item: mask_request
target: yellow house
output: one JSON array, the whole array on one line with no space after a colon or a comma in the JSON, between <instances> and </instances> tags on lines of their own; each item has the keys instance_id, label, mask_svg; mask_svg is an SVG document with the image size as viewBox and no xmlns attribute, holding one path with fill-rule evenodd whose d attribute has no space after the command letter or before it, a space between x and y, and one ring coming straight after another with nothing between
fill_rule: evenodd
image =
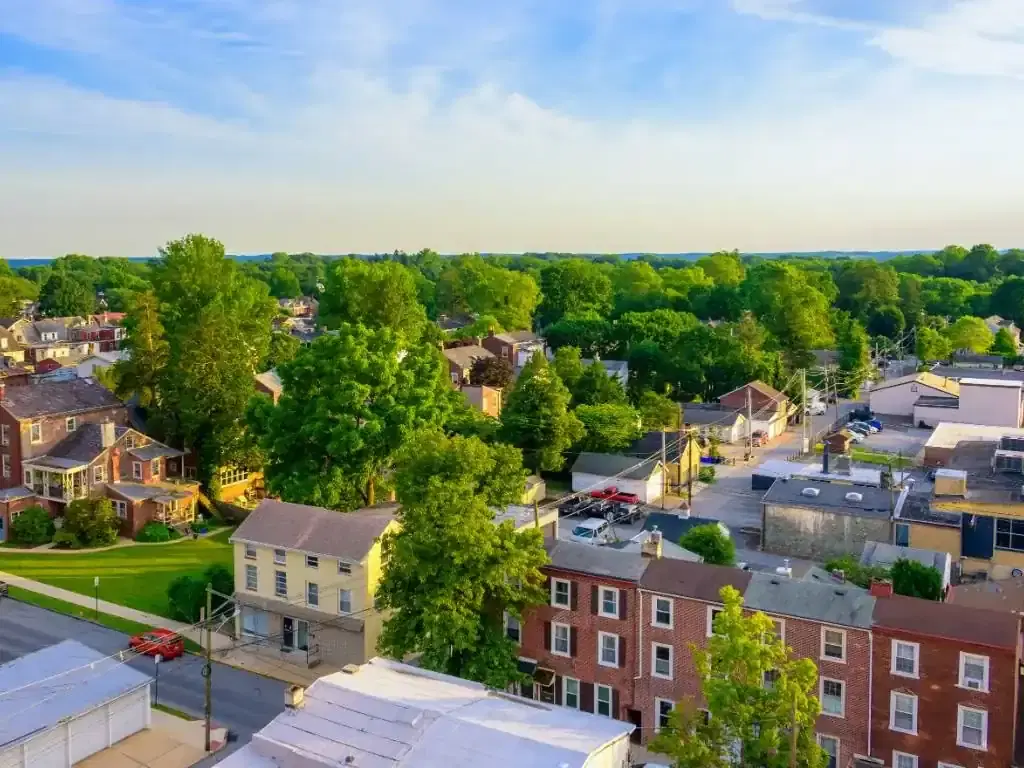
<instances>
[{"instance_id":1,"label":"yellow house","mask_svg":"<svg viewBox=\"0 0 1024 768\"><path fill-rule=\"evenodd\" d=\"M381 575L381 539L388 532L397 529L396 504L383 504L345 514L323 508L264 499L231 536L234 551L235 599L240 609L235 620L236 638L258 641L252 646L260 651L303 666L361 664L376 655L376 644L384 621L374 606L374 597Z\"/></svg>"}]
</instances>

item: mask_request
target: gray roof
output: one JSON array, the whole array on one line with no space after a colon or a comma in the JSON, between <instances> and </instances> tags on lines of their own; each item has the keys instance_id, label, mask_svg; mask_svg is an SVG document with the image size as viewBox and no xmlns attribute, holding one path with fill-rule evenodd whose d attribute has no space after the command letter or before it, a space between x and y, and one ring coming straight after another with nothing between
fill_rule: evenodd
<instances>
[{"instance_id":1,"label":"gray roof","mask_svg":"<svg viewBox=\"0 0 1024 768\"><path fill-rule=\"evenodd\" d=\"M719 404L683 403L683 420L684 424L703 426L704 425L719 425L724 428L735 425L742 417L742 413L734 409L725 407Z\"/></svg>"},{"instance_id":2,"label":"gray roof","mask_svg":"<svg viewBox=\"0 0 1024 768\"><path fill-rule=\"evenodd\" d=\"M936 569L942 574L946 572L946 566L950 559L949 553L879 542L870 541L865 542L860 561L863 565L883 566L888 567L901 559L911 560Z\"/></svg>"},{"instance_id":3,"label":"gray roof","mask_svg":"<svg viewBox=\"0 0 1024 768\"><path fill-rule=\"evenodd\" d=\"M496 334L495 337L509 344L518 344L523 343L538 342L542 340L540 336L529 330L520 330Z\"/></svg>"},{"instance_id":4,"label":"gray roof","mask_svg":"<svg viewBox=\"0 0 1024 768\"><path fill-rule=\"evenodd\" d=\"M483 358L490 358L495 356L492 352L478 345L464 345L466 346L452 347L443 350L444 356L450 361L463 368L470 368L474 364L476 360Z\"/></svg>"},{"instance_id":5,"label":"gray roof","mask_svg":"<svg viewBox=\"0 0 1024 768\"><path fill-rule=\"evenodd\" d=\"M25 486L17 486L0 490L0 500L5 501L11 501L19 499L31 497L36 494Z\"/></svg>"},{"instance_id":6,"label":"gray roof","mask_svg":"<svg viewBox=\"0 0 1024 768\"><path fill-rule=\"evenodd\" d=\"M82 425L47 452L47 456L90 462L96 458L104 450L102 444L102 425L97 423L87 423ZM119 439L129 431L127 427L115 425L115 439Z\"/></svg>"},{"instance_id":7,"label":"gray roof","mask_svg":"<svg viewBox=\"0 0 1024 768\"><path fill-rule=\"evenodd\" d=\"M801 506L861 516L888 517L893 510L893 496L899 496L898 492L865 486L823 482L801 479L788 480L780 477L764 495L763 502L770 505ZM818 492L816 497L807 496L802 493L805 488L815 488ZM862 498L858 501L847 500L846 496L851 493L860 494Z\"/></svg>"},{"instance_id":8,"label":"gray roof","mask_svg":"<svg viewBox=\"0 0 1024 768\"><path fill-rule=\"evenodd\" d=\"M13 744L39 732L49 730L65 719L81 715L148 684L152 678L113 658L107 660L104 655L74 640L66 640L60 643L21 657L0 667L0 747ZM36 681L61 675L46 685L27 687Z\"/></svg>"},{"instance_id":9,"label":"gray roof","mask_svg":"<svg viewBox=\"0 0 1024 768\"><path fill-rule=\"evenodd\" d=\"M148 485L140 483L130 482L112 482L106 484L107 488L125 497L134 501L144 501L166 493L167 489L159 485Z\"/></svg>"},{"instance_id":10,"label":"gray roof","mask_svg":"<svg viewBox=\"0 0 1024 768\"><path fill-rule=\"evenodd\" d=\"M17 419L26 419L46 415L71 414L86 411L124 406L109 390L89 379L72 379L64 381L45 381L27 386L9 387L5 390L2 406Z\"/></svg>"},{"instance_id":11,"label":"gray roof","mask_svg":"<svg viewBox=\"0 0 1024 768\"><path fill-rule=\"evenodd\" d=\"M1011 369L972 369L968 370L951 366L938 365L931 368L931 372L939 376L958 379L963 378L978 378L1014 381L1024 381L1024 372Z\"/></svg>"},{"instance_id":12,"label":"gray roof","mask_svg":"<svg viewBox=\"0 0 1024 768\"><path fill-rule=\"evenodd\" d=\"M649 531L655 528L661 531L665 540L678 543L680 539L692 529L699 526L712 524L725 526L719 520L694 516L686 517L670 512L651 512L646 518L642 530Z\"/></svg>"},{"instance_id":13,"label":"gray roof","mask_svg":"<svg viewBox=\"0 0 1024 768\"><path fill-rule=\"evenodd\" d=\"M961 527L962 514L958 512L931 509L931 499L929 495L922 493L909 494L896 516L900 520L905 520L957 528Z\"/></svg>"},{"instance_id":14,"label":"gray roof","mask_svg":"<svg viewBox=\"0 0 1024 768\"><path fill-rule=\"evenodd\" d=\"M176 458L184 455L184 452L155 441L146 445L138 448L131 449L127 452L134 457L140 460L146 461L158 458Z\"/></svg>"},{"instance_id":15,"label":"gray roof","mask_svg":"<svg viewBox=\"0 0 1024 768\"><path fill-rule=\"evenodd\" d=\"M744 607L771 614L801 618L824 623L870 629L875 600L868 591L851 584L826 584L811 580L796 580L783 576L754 572L744 595Z\"/></svg>"},{"instance_id":16,"label":"gray roof","mask_svg":"<svg viewBox=\"0 0 1024 768\"><path fill-rule=\"evenodd\" d=\"M580 573L611 577L628 581L639 581L651 560L634 553L618 551L609 547L566 541L548 542L546 546L552 568Z\"/></svg>"},{"instance_id":17,"label":"gray roof","mask_svg":"<svg viewBox=\"0 0 1024 768\"><path fill-rule=\"evenodd\" d=\"M399 508L397 504L385 504L345 513L320 507L289 503L265 498L242 523L232 536L231 541L243 541L305 552L357 562L364 558L395 517L395 513Z\"/></svg>"},{"instance_id":18,"label":"gray roof","mask_svg":"<svg viewBox=\"0 0 1024 768\"><path fill-rule=\"evenodd\" d=\"M663 537L662 544L662 557L670 559L681 560L692 562L703 562L703 557L672 542ZM619 541L606 544L604 548L610 548L616 551L632 554L641 554L644 542L650 537L650 531L644 530L629 540Z\"/></svg>"},{"instance_id":19,"label":"gray roof","mask_svg":"<svg viewBox=\"0 0 1024 768\"><path fill-rule=\"evenodd\" d=\"M661 462L653 459L640 462L637 457L614 454L588 453L581 453L570 470L574 473L583 473L606 477L620 476L625 479L634 479L643 480L650 479Z\"/></svg>"},{"instance_id":20,"label":"gray roof","mask_svg":"<svg viewBox=\"0 0 1024 768\"><path fill-rule=\"evenodd\" d=\"M89 462L88 460L46 456L42 456L24 460L23 464L27 466L59 469L72 469L87 466Z\"/></svg>"}]
</instances>

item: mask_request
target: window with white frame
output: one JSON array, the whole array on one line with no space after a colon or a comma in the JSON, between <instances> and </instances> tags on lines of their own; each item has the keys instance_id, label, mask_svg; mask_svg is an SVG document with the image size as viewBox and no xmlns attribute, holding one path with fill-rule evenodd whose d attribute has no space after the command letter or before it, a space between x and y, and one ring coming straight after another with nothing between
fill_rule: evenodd
<instances>
[{"instance_id":1,"label":"window with white frame","mask_svg":"<svg viewBox=\"0 0 1024 768\"><path fill-rule=\"evenodd\" d=\"M672 602L671 598L654 597L652 604L652 623L654 626L671 629L673 626L673 619Z\"/></svg>"},{"instance_id":2,"label":"window with white frame","mask_svg":"<svg viewBox=\"0 0 1024 768\"><path fill-rule=\"evenodd\" d=\"M257 557L257 551L255 545L248 543L244 543L244 559L250 559L255 560Z\"/></svg>"},{"instance_id":3,"label":"window with white frame","mask_svg":"<svg viewBox=\"0 0 1024 768\"><path fill-rule=\"evenodd\" d=\"M93 466L93 483L105 482L105 467L101 464Z\"/></svg>"},{"instance_id":4,"label":"window with white frame","mask_svg":"<svg viewBox=\"0 0 1024 768\"><path fill-rule=\"evenodd\" d=\"M132 461L132 475L133 479L138 480L142 480L143 476L142 463L138 461Z\"/></svg>"},{"instance_id":5,"label":"window with white frame","mask_svg":"<svg viewBox=\"0 0 1024 768\"><path fill-rule=\"evenodd\" d=\"M275 595L281 597L287 597L287 573L284 571L275 571Z\"/></svg>"},{"instance_id":6,"label":"window with white frame","mask_svg":"<svg viewBox=\"0 0 1024 768\"><path fill-rule=\"evenodd\" d=\"M155 478L159 478L161 473L160 470L160 459L156 458L151 461L151 476Z\"/></svg>"},{"instance_id":7,"label":"window with white frame","mask_svg":"<svg viewBox=\"0 0 1024 768\"><path fill-rule=\"evenodd\" d=\"M840 740L834 736L822 734L817 734L817 741L828 757L827 768L835 768L839 765L840 749Z\"/></svg>"},{"instance_id":8,"label":"window with white frame","mask_svg":"<svg viewBox=\"0 0 1024 768\"><path fill-rule=\"evenodd\" d=\"M893 768L918 768L918 757L912 754L895 751L893 753Z\"/></svg>"},{"instance_id":9,"label":"window with white frame","mask_svg":"<svg viewBox=\"0 0 1024 768\"><path fill-rule=\"evenodd\" d=\"M918 677L919 671L919 643L901 641L893 639L892 644L892 674L909 677Z\"/></svg>"},{"instance_id":10,"label":"window with white frame","mask_svg":"<svg viewBox=\"0 0 1024 768\"><path fill-rule=\"evenodd\" d=\"M571 585L568 580L556 579L551 579L551 605L559 607L569 607L571 602Z\"/></svg>"},{"instance_id":11,"label":"window with white frame","mask_svg":"<svg viewBox=\"0 0 1024 768\"><path fill-rule=\"evenodd\" d=\"M42 429L42 422L32 422L30 429L30 442L34 444L43 442Z\"/></svg>"},{"instance_id":12,"label":"window with white frame","mask_svg":"<svg viewBox=\"0 0 1024 768\"><path fill-rule=\"evenodd\" d=\"M346 574L351 574L352 570L350 564L339 560L338 565L338 573L348 575Z\"/></svg>"},{"instance_id":13,"label":"window with white frame","mask_svg":"<svg viewBox=\"0 0 1024 768\"><path fill-rule=\"evenodd\" d=\"M229 468L220 471L219 476L220 482L222 486L229 485L247 480L250 474L248 470L236 468Z\"/></svg>"},{"instance_id":14,"label":"window with white frame","mask_svg":"<svg viewBox=\"0 0 1024 768\"><path fill-rule=\"evenodd\" d=\"M670 700L655 698L655 730L657 731L668 726L669 722L669 718L674 708L674 702Z\"/></svg>"},{"instance_id":15,"label":"window with white frame","mask_svg":"<svg viewBox=\"0 0 1024 768\"><path fill-rule=\"evenodd\" d=\"M246 590L254 592L258 590L258 568L254 565L246 565L245 571L246 577Z\"/></svg>"},{"instance_id":16,"label":"window with white frame","mask_svg":"<svg viewBox=\"0 0 1024 768\"><path fill-rule=\"evenodd\" d=\"M619 618L619 590L615 588L600 587L599 606L599 615L604 617L615 618Z\"/></svg>"},{"instance_id":17,"label":"window with white frame","mask_svg":"<svg viewBox=\"0 0 1024 768\"><path fill-rule=\"evenodd\" d=\"M917 735L917 720L918 700L916 695L892 691L891 695L890 708L890 730Z\"/></svg>"},{"instance_id":18,"label":"window with white frame","mask_svg":"<svg viewBox=\"0 0 1024 768\"><path fill-rule=\"evenodd\" d=\"M0 425L0 445L6 446L10 444L9 433L9 425L5 424Z\"/></svg>"},{"instance_id":19,"label":"window with white frame","mask_svg":"<svg viewBox=\"0 0 1024 768\"><path fill-rule=\"evenodd\" d=\"M505 633L508 638L517 644L521 643L521 623L516 617L506 612L505 615Z\"/></svg>"},{"instance_id":20,"label":"window with white frame","mask_svg":"<svg viewBox=\"0 0 1024 768\"><path fill-rule=\"evenodd\" d=\"M961 652L960 657L960 686L971 689L985 692L989 691L989 657Z\"/></svg>"},{"instance_id":21,"label":"window with white frame","mask_svg":"<svg viewBox=\"0 0 1024 768\"><path fill-rule=\"evenodd\" d=\"M655 677L671 680L673 677L673 650L672 646L658 643L652 643L652 652L651 657L652 665L651 674Z\"/></svg>"},{"instance_id":22,"label":"window with white frame","mask_svg":"<svg viewBox=\"0 0 1024 768\"><path fill-rule=\"evenodd\" d=\"M988 713L984 710L958 705L957 744L960 746L982 751L987 749L987 725Z\"/></svg>"},{"instance_id":23,"label":"window with white frame","mask_svg":"<svg viewBox=\"0 0 1024 768\"><path fill-rule=\"evenodd\" d=\"M551 630L552 634L551 643L552 654L564 656L570 656L570 629L569 625L557 623L551 623Z\"/></svg>"},{"instance_id":24,"label":"window with white frame","mask_svg":"<svg viewBox=\"0 0 1024 768\"><path fill-rule=\"evenodd\" d=\"M611 687L604 685L597 684L595 687L595 714L611 717L613 717L612 707L613 708L612 700L613 696Z\"/></svg>"},{"instance_id":25,"label":"window with white frame","mask_svg":"<svg viewBox=\"0 0 1024 768\"><path fill-rule=\"evenodd\" d=\"M579 709L580 705L580 685L579 680L573 678L565 677L562 682L562 705L569 708Z\"/></svg>"},{"instance_id":26,"label":"window with white frame","mask_svg":"<svg viewBox=\"0 0 1024 768\"><path fill-rule=\"evenodd\" d=\"M339 612L342 614L348 614L352 613L352 591L349 589L343 589L339 591Z\"/></svg>"},{"instance_id":27,"label":"window with white frame","mask_svg":"<svg viewBox=\"0 0 1024 768\"><path fill-rule=\"evenodd\" d=\"M31 487L33 484L33 472L31 468L27 468L23 470L23 479L25 485Z\"/></svg>"},{"instance_id":28,"label":"window with white frame","mask_svg":"<svg viewBox=\"0 0 1024 768\"><path fill-rule=\"evenodd\" d=\"M822 678L821 683L821 705L822 713L828 715L836 717L843 717L845 709L845 687L842 681L826 678Z\"/></svg>"},{"instance_id":29,"label":"window with white frame","mask_svg":"<svg viewBox=\"0 0 1024 768\"><path fill-rule=\"evenodd\" d=\"M601 666L614 667L618 667L619 647L619 637L615 634L603 632L598 632L598 661Z\"/></svg>"},{"instance_id":30,"label":"window with white frame","mask_svg":"<svg viewBox=\"0 0 1024 768\"><path fill-rule=\"evenodd\" d=\"M821 659L841 662L845 662L846 633L844 630L822 627L821 650Z\"/></svg>"},{"instance_id":31,"label":"window with white frame","mask_svg":"<svg viewBox=\"0 0 1024 768\"><path fill-rule=\"evenodd\" d=\"M319 560L317 556L307 554L305 559L307 568L315 569L319 567Z\"/></svg>"},{"instance_id":32,"label":"window with white frame","mask_svg":"<svg viewBox=\"0 0 1024 768\"><path fill-rule=\"evenodd\" d=\"M707 611L707 636L710 637L715 634L714 627L714 620L719 614L723 612L723 609L712 607L714 606L708 606Z\"/></svg>"},{"instance_id":33,"label":"window with white frame","mask_svg":"<svg viewBox=\"0 0 1024 768\"><path fill-rule=\"evenodd\" d=\"M286 559L287 557L286 550L282 549L274 549L274 563L283 565L286 564Z\"/></svg>"},{"instance_id":34,"label":"window with white frame","mask_svg":"<svg viewBox=\"0 0 1024 768\"><path fill-rule=\"evenodd\" d=\"M125 445L126 449L131 450L136 447L136 443L135 436L132 432L128 432L124 437Z\"/></svg>"},{"instance_id":35,"label":"window with white frame","mask_svg":"<svg viewBox=\"0 0 1024 768\"><path fill-rule=\"evenodd\" d=\"M318 607L319 603L319 591L318 584L314 582L307 582L307 605L313 607Z\"/></svg>"},{"instance_id":36,"label":"window with white frame","mask_svg":"<svg viewBox=\"0 0 1024 768\"><path fill-rule=\"evenodd\" d=\"M75 417L71 416L66 418L66 431L70 433L75 431L77 426Z\"/></svg>"},{"instance_id":37,"label":"window with white frame","mask_svg":"<svg viewBox=\"0 0 1024 768\"><path fill-rule=\"evenodd\" d=\"M119 519L127 519L128 506L126 501L116 500L112 500L113 507Z\"/></svg>"}]
</instances>

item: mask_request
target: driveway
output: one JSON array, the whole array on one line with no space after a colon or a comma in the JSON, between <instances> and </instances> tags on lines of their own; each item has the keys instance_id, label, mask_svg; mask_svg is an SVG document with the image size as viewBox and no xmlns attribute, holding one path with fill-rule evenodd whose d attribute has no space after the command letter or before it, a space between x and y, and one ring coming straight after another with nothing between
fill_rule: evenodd
<instances>
[{"instance_id":1,"label":"driveway","mask_svg":"<svg viewBox=\"0 0 1024 768\"><path fill-rule=\"evenodd\" d=\"M0 661L5 662L62 641L70 637L107 655L127 648L129 636L100 626L10 599L1 599L0 604ZM237 741L230 743L216 755L218 761L239 745L249 741L253 733L260 729L284 709L284 683L214 662L212 677L214 721L237 735ZM183 657L160 664L158 702L197 717L202 717L204 710L204 681L201 675L204 659L186 653ZM127 663L146 674L154 675L154 661L147 657L138 657Z\"/></svg>"}]
</instances>

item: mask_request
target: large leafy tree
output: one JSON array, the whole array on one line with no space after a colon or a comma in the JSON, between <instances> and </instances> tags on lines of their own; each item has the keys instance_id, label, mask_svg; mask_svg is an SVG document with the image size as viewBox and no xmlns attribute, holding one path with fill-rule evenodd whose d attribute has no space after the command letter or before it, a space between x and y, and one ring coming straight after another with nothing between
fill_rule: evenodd
<instances>
[{"instance_id":1,"label":"large leafy tree","mask_svg":"<svg viewBox=\"0 0 1024 768\"><path fill-rule=\"evenodd\" d=\"M546 326L558 321L565 316L593 311L601 315L606 315L612 307L612 285L607 269L592 261L577 258L556 260L545 266L541 272L541 292L543 297L539 309L540 325Z\"/></svg>"},{"instance_id":2,"label":"large leafy tree","mask_svg":"<svg viewBox=\"0 0 1024 768\"><path fill-rule=\"evenodd\" d=\"M580 452L614 453L628 447L641 435L641 419L636 409L624 403L603 403L592 405L581 405L573 412L584 426L585 434L577 447Z\"/></svg>"},{"instance_id":3,"label":"large leafy tree","mask_svg":"<svg viewBox=\"0 0 1024 768\"><path fill-rule=\"evenodd\" d=\"M612 275L614 314L619 315L628 311L647 311L666 306L669 298L665 291L661 275L649 263L638 260L631 260L619 266Z\"/></svg>"},{"instance_id":4,"label":"large leafy tree","mask_svg":"<svg viewBox=\"0 0 1024 768\"><path fill-rule=\"evenodd\" d=\"M525 473L520 452L505 445L488 446L474 438L448 438L435 431L425 431L409 442L396 459L395 483L401 529L385 536L383 547L387 565L376 595L377 607L391 612L377 645L381 653L398 658L418 652L423 667L477 681L501 690L522 678L517 668L516 647L504 634L505 613L520 619L529 607L543 602L541 566L547 561L540 530L516 531L510 520L496 526L492 507L514 503L521 497Z\"/></svg>"},{"instance_id":5,"label":"large leafy tree","mask_svg":"<svg viewBox=\"0 0 1024 768\"><path fill-rule=\"evenodd\" d=\"M1000 328L995 335L991 349L989 350L991 354L1002 356L1006 360L1013 360L1017 358L1019 354L1017 343L1013 336L1007 328Z\"/></svg>"},{"instance_id":6,"label":"large leafy tree","mask_svg":"<svg viewBox=\"0 0 1024 768\"><path fill-rule=\"evenodd\" d=\"M667 397L656 392L648 390L641 393L636 400L636 407L641 418L642 428L645 431L674 430L679 428L680 416L680 410L679 405Z\"/></svg>"},{"instance_id":7,"label":"large leafy tree","mask_svg":"<svg viewBox=\"0 0 1024 768\"><path fill-rule=\"evenodd\" d=\"M252 377L267 357L270 333L269 326L276 308L263 282L244 276L236 261L227 257L220 241L194 234L167 244L153 273L157 317L165 332L166 348L158 342L157 328L150 317L145 321L153 330L153 344L144 353L141 347L132 348L133 358L137 354L156 355L166 350L166 360L159 368L151 422L165 439L183 445L197 455L201 480L209 485L219 468L230 465L255 467L259 460L245 432L243 417L254 386ZM146 298L145 312L152 313L152 299Z\"/></svg>"},{"instance_id":8,"label":"large leafy tree","mask_svg":"<svg viewBox=\"0 0 1024 768\"><path fill-rule=\"evenodd\" d=\"M1013 276L1005 279L996 286L990 297L990 307L992 312L1013 321L1018 324L1024 323L1024 277Z\"/></svg>"},{"instance_id":9,"label":"large leafy tree","mask_svg":"<svg viewBox=\"0 0 1024 768\"><path fill-rule=\"evenodd\" d=\"M0 317L10 317L19 315L23 301L36 299L40 293L37 285L29 280L15 275L5 260L0 259Z\"/></svg>"},{"instance_id":10,"label":"large leafy tree","mask_svg":"<svg viewBox=\"0 0 1024 768\"><path fill-rule=\"evenodd\" d=\"M949 339L936 329L926 326L918 326L916 330L915 355L922 362L931 362L941 360L948 360L951 355L952 349Z\"/></svg>"},{"instance_id":11,"label":"large leafy tree","mask_svg":"<svg viewBox=\"0 0 1024 768\"><path fill-rule=\"evenodd\" d=\"M871 372L871 361L868 335L859 321L842 312L838 311L835 326L840 373L838 390L846 397L855 397Z\"/></svg>"},{"instance_id":12,"label":"large leafy tree","mask_svg":"<svg viewBox=\"0 0 1024 768\"><path fill-rule=\"evenodd\" d=\"M96 296L91 285L77 279L62 269L58 269L53 271L40 290L39 297L40 311L44 316L53 317L84 316L95 312Z\"/></svg>"},{"instance_id":13,"label":"large leafy tree","mask_svg":"<svg viewBox=\"0 0 1024 768\"><path fill-rule=\"evenodd\" d=\"M148 409L156 405L162 377L169 359L169 347L160 317L159 301L152 290L133 295L124 323L127 335L123 345L128 357L115 363L116 393L125 400L135 395L141 408Z\"/></svg>"},{"instance_id":14,"label":"large leafy tree","mask_svg":"<svg viewBox=\"0 0 1024 768\"><path fill-rule=\"evenodd\" d=\"M319 313L320 322L332 330L344 324L361 324L370 328L390 328L411 341L419 340L426 322L426 312L420 303L416 281L412 269L394 261L369 262L358 258L345 258L333 264L327 274L324 295L320 298Z\"/></svg>"},{"instance_id":15,"label":"large leafy tree","mask_svg":"<svg viewBox=\"0 0 1024 768\"><path fill-rule=\"evenodd\" d=\"M571 389L574 405L622 404L626 403L626 393L619 381L608 374L600 361L595 360L586 366L580 376Z\"/></svg>"},{"instance_id":16,"label":"large leafy tree","mask_svg":"<svg viewBox=\"0 0 1024 768\"><path fill-rule=\"evenodd\" d=\"M538 351L523 369L510 394L502 411L500 437L523 450L526 464L533 471L556 471L564 465L564 452L583 437L584 429L578 418L569 411L570 392L542 354Z\"/></svg>"},{"instance_id":17,"label":"large leafy tree","mask_svg":"<svg viewBox=\"0 0 1024 768\"><path fill-rule=\"evenodd\" d=\"M987 352L994 340L994 336L985 323L981 318L970 316L963 316L947 328L946 335L951 345L954 350L967 350L978 354Z\"/></svg>"},{"instance_id":18,"label":"large leafy tree","mask_svg":"<svg viewBox=\"0 0 1024 768\"><path fill-rule=\"evenodd\" d=\"M790 264L779 262L766 262L750 270L744 284L748 305L758 319L778 341L792 367L805 366L811 362L810 350L823 347L832 341L829 322L829 304L824 295L809 282L803 272Z\"/></svg>"},{"instance_id":19,"label":"large leafy tree","mask_svg":"<svg viewBox=\"0 0 1024 768\"><path fill-rule=\"evenodd\" d=\"M436 287L436 299L438 311L492 316L503 328L510 330L531 329L533 314L540 297L539 289L535 280L529 274L509 270L495 265L476 253L455 258L440 275Z\"/></svg>"},{"instance_id":20,"label":"large leafy tree","mask_svg":"<svg viewBox=\"0 0 1024 768\"><path fill-rule=\"evenodd\" d=\"M667 722L650 744L650 750L669 756L673 768L738 768L742 766L824 768L828 757L816 742L815 725L821 707L815 695L818 677L814 663L808 659L795 659L777 634L772 620L761 612L744 616L740 592L727 585L720 593L725 608L714 619L714 633L705 648L691 647L708 717L691 701L678 703ZM795 757L791 746L793 729L796 733Z\"/></svg>"},{"instance_id":21,"label":"large leafy tree","mask_svg":"<svg viewBox=\"0 0 1024 768\"><path fill-rule=\"evenodd\" d=\"M899 277L892 267L871 259L852 259L841 262L837 270L836 283L839 290L838 308L848 311L863 319L879 307L897 305L899 298Z\"/></svg>"},{"instance_id":22,"label":"large leafy tree","mask_svg":"<svg viewBox=\"0 0 1024 768\"><path fill-rule=\"evenodd\" d=\"M613 327L611 322L594 311L568 315L546 328L544 334L547 345L556 350L566 346L576 347L589 356L604 355L612 344Z\"/></svg>"},{"instance_id":23,"label":"large leafy tree","mask_svg":"<svg viewBox=\"0 0 1024 768\"><path fill-rule=\"evenodd\" d=\"M684 548L702 556L705 563L718 565L731 566L735 563L735 544L732 538L722 531L719 523L710 523L696 526L687 532L678 543Z\"/></svg>"},{"instance_id":24,"label":"large leafy tree","mask_svg":"<svg viewBox=\"0 0 1024 768\"><path fill-rule=\"evenodd\" d=\"M268 489L285 500L345 510L376 503L380 486L386 485L395 455L420 428L443 425L458 395L447 382L439 351L421 344L406 350L404 337L392 329L343 324L337 333L323 336L278 369L284 391L276 407L265 398L254 398L249 411L249 423L266 458L264 473Z\"/></svg>"},{"instance_id":25,"label":"large leafy tree","mask_svg":"<svg viewBox=\"0 0 1024 768\"><path fill-rule=\"evenodd\" d=\"M745 269L740 254L736 251L727 252L720 251L701 258L696 262L696 266L701 269L715 284L735 287L741 283L745 276Z\"/></svg>"}]
</instances>

